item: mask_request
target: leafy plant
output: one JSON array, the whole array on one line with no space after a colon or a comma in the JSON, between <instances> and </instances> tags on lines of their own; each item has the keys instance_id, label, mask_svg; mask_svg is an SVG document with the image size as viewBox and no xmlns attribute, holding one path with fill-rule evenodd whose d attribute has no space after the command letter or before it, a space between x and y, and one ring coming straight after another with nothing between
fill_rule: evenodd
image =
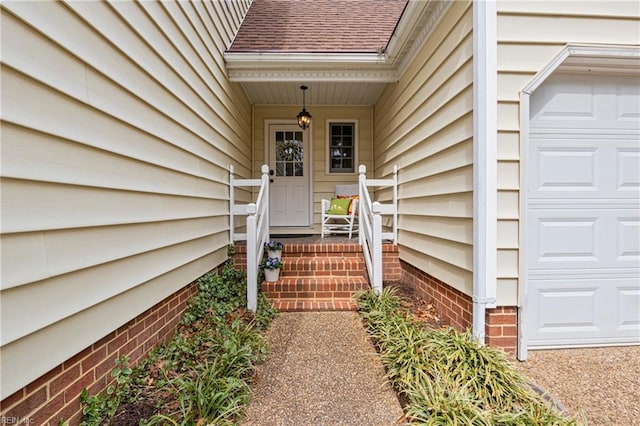
<instances>
[{"instance_id":1,"label":"leafy plant","mask_svg":"<svg viewBox=\"0 0 640 426\"><path fill-rule=\"evenodd\" d=\"M246 282L244 273L235 269L232 261L228 261L223 266L220 274L210 273L203 275L198 281L198 293L190 299L176 335L170 340L154 350L133 370L126 365L126 360L118 363L112 373L116 383L105 392L91 397L85 388L82 398L85 425L120 424L119 415L127 409L127 405L139 399L155 405L147 419L140 419L140 425L156 425L233 424L234 419L247 401L250 382L256 363L266 359L267 349L266 342L260 333L277 314L263 294L259 293L258 309L255 314L246 310Z\"/></svg>"},{"instance_id":2,"label":"leafy plant","mask_svg":"<svg viewBox=\"0 0 640 426\"><path fill-rule=\"evenodd\" d=\"M115 380L113 385L108 386L106 393L102 393L94 396L89 396L88 391L85 387L80 396L81 403L84 405L83 412L83 421L80 425L92 425L99 424L105 417L110 418L114 416L120 404L127 396L130 391L130 383L132 370L128 365L128 357L122 357L115 360L116 367L112 370L111 375Z\"/></svg>"},{"instance_id":3,"label":"leafy plant","mask_svg":"<svg viewBox=\"0 0 640 426\"><path fill-rule=\"evenodd\" d=\"M276 258L268 257L262 262L261 268L264 270L270 270L281 269L283 266L283 264L280 259L281 258L275 257Z\"/></svg>"},{"instance_id":4,"label":"leafy plant","mask_svg":"<svg viewBox=\"0 0 640 426\"><path fill-rule=\"evenodd\" d=\"M263 244L266 250L276 251L279 250L283 250L283 245L281 242L275 241L270 241Z\"/></svg>"},{"instance_id":5,"label":"leafy plant","mask_svg":"<svg viewBox=\"0 0 640 426\"><path fill-rule=\"evenodd\" d=\"M368 331L379 350L387 371L387 377L403 398L407 417L417 423L431 425L459 424L464 425L529 425L533 424L558 425L577 425L577 421L558 413L532 390L526 380L508 360L501 350L479 344L468 331L462 333L452 328L431 328L413 318L411 313L402 307L401 299L392 290L385 290L379 296L371 291L362 292L357 295L359 310Z\"/></svg>"}]
</instances>

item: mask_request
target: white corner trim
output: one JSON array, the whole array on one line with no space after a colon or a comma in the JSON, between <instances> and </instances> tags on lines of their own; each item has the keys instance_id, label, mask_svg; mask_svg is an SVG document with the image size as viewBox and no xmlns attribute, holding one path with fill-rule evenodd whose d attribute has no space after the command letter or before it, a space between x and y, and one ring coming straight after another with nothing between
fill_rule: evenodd
<instances>
[{"instance_id":1,"label":"white corner trim","mask_svg":"<svg viewBox=\"0 0 640 426\"><path fill-rule=\"evenodd\" d=\"M473 1L473 72L474 76L473 95L473 128L474 182L473 203L474 209L473 232L473 333L483 344L485 335L485 309L496 305L497 253L497 10L495 1Z\"/></svg>"}]
</instances>

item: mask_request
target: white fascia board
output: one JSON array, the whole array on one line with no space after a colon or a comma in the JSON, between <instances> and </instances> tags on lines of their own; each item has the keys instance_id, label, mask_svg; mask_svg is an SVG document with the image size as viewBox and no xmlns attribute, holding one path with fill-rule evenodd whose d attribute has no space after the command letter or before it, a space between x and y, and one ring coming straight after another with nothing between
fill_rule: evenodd
<instances>
[{"instance_id":1,"label":"white fascia board","mask_svg":"<svg viewBox=\"0 0 640 426\"><path fill-rule=\"evenodd\" d=\"M226 52L224 55L228 67L240 66L248 68L254 68L274 66L281 66L285 64L293 66L316 66L320 63L327 64L386 64L387 61L384 54L372 53L293 53L271 52Z\"/></svg>"},{"instance_id":2,"label":"white fascia board","mask_svg":"<svg viewBox=\"0 0 640 426\"><path fill-rule=\"evenodd\" d=\"M398 81L397 71L387 64L385 55L366 53L359 54L301 53L292 54L276 53L228 53L224 54L227 62L227 72L229 80L235 82L318 81L354 81L388 83Z\"/></svg>"},{"instance_id":3,"label":"white fascia board","mask_svg":"<svg viewBox=\"0 0 640 426\"><path fill-rule=\"evenodd\" d=\"M397 59L414 32L416 27L419 23L423 13L424 13L428 6L429 2L421 1L409 1L388 44L386 52L393 61Z\"/></svg>"}]
</instances>

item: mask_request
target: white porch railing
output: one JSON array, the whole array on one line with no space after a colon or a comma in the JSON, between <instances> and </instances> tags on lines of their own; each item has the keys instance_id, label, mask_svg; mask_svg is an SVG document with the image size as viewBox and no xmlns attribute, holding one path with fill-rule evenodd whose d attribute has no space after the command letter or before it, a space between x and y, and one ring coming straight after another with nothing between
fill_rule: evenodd
<instances>
[{"instance_id":1,"label":"white porch railing","mask_svg":"<svg viewBox=\"0 0 640 426\"><path fill-rule=\"evenodd\" d=\"M260 179L234 179L234 166L230 165L230 240L232 244L238 241L246 241L247 251L247 308L255 312L257 308L257 292L259 267L264 251L264 245L269 239L269 166L263 165L261 169L262 175ZM235 187L260 186L259 192L255 203L235 204ZM235 216L246 216L246 233L235 233Z\"/></svg>"},{"instance_id":2,"label":"white porch railing","mask_svg":"<svg viewBox=\"0 0 640 426\"><path fill-rule=\"evenodd\" d=\"M394 166L392 179L366 179L366 166L360 164L359 169L359 240L363 248L363 252L372 288L376 293L381 294L383 282L383 273L382 240L390 240L397 245L397 166ZM382 204L378 201L372 202L368 187L388 187L391 186L393 192L391 204ZM391 232L382 232L382 215L392 215Z\"/></svg>"}]
</instances>

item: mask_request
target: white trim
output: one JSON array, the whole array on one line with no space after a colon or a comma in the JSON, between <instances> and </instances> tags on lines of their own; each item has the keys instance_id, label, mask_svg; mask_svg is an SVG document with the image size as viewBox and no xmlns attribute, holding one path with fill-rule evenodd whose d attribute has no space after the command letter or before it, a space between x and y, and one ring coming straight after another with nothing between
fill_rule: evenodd
<instances>
[{"instance_id":1,"label":"white trim","mask_svg":"<svg viewBox=\"0 0 640 426\"><path fill-rule=\"evenodd\" d=\"M358 153L359 145L359 119L325 119L325 131L326 135L325 146L325 173L329 176L343 176L358 175L358 166L359 157ZM353 155L353 172L331 172L330 155L330 145L331 141L330 126L332 124L353 124L354 128Z\"/></svg>"},{"instance_id":2,"label":"white trim","mask_svg":"<svg viewBox=\"0 0 640 426\"><path fill-rule=\"evenodd\" d=\"M473 96L473 128L474 182L473 203L474 209L473 222L473 334L483 345L485 338L485 315L486 307L496 307L497 241L497 10L495 1L473 1L473 71L474 75Z\"/></svg>"},{"instance_id":3,"label":"white trim","mask_svg":"<svg viewBox=\"0 0 640 426\"><path fill-rule=\"evenodd\" d=\"M292 66L315 68L319 62L328 63L334 63L342 65L355 64L386 64L388 61L383 53L314 53L292 52L287 53L279 52L262 52L225 52L224 56L229 68L233 68L241 66L247 68L259 68L273 66L273 65L282 67L283 63Z\"/></svg>"},{"instance_id":4,"label":"white trim","mask_svg":"<svg viewBox=\"0 0 640 426\"><path fill-rule=\"evenodd\" d=\"M518 317L518 343L517 358L524 362L528 356L528 350L526 330L526 315L528 291L527 272L528 236L526 231L528 218L527 177L529 171L527 155L529 148L530 96L555 72L561 72L565 70L576 70L577 64L581 67L589 67L590 62L596 63L599 68L605 68L609 72L625 74L635 70L636 75L640 68L640 47L636 46L606 45L566 45L541 71L536 74L520 93L520 162L519 253Z\"/></svg>"}]
</instances>

